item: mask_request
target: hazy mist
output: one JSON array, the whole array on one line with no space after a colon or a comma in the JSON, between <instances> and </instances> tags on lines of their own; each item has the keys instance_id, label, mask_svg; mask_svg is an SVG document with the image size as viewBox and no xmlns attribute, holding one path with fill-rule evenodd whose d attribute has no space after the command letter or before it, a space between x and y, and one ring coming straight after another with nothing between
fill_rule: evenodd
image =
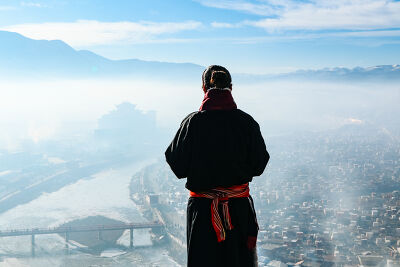
<instances>
[{"instance_id":1,"label":"hazy mist","mask_svg":"<svg viewBox=\"0 0 400 267\"><path fill-rule=\"evenodd\" d=\"M100 80L75 80L29 81L9 83L0 82L0 125L8 130L0 132L0 143L2 148L14 150L18 148L25 141L41 142L46 140L69 139L82 137L96 130L98 126L97 122L104 115L110 112L123 102L134 104L136 109L144 114L153 111L155 112L157 127L168 132L175 130L185 115L198 109L202 99L201 80L181 83L178 76L176 82L164 81L133 80L120 78ZM233 74L233 94L239 107L253 115L261 124L266 135L273 135L308 130L312 131L335 128L345 124L368 122L390 128L397 123L397 115L400 109L397 103L400 99L400 86L396 83L354 83L348 84L329 82L308 82L282 81L251 83L247 84L242 83L236 84ZM139 120L137 127L141 127ZM118 118L124 123L122 117Z\"/></svg>"}]
</instances>

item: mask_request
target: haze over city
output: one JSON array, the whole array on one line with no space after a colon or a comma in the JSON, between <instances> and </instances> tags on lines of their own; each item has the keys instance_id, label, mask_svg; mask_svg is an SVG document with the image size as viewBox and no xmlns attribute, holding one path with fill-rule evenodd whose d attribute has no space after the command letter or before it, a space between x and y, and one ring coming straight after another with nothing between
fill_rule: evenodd
<instances>
[{"instance_id":1,"label":"haze over city","mask_svg":"<svg viewBox=\"0 0 400 267\"><path fill-rule=\"evenodd\" d=\"M67 237L60 234L36 235L35 254L33 258L29 236L0 237L0 265L59 266L70 264L81 266L96 264L128 266L185 266L185 207L188 197L183 180L176 179L164 163L163 153L183 119L190 112L198 110L202 100L201 75L206 65L217 64L225 66L232 74L234 98L239 108L249 113L258 121L272 159L263 176L255 177L251 187L261 228L258 244L260 266L294 265L297 261L306 266L334 265L367 265L365 258L377 266L399 264L400 230L400 143L400 16L400 2L395 0L285 1L274 0L112 1L21 1L3 0L0 5L0 234L23 229L73 227L84 225L107 225L164 221L163 228L134 229L132 249L129 228L97 239L89 235Z\"/></svg>"}]
</instances>

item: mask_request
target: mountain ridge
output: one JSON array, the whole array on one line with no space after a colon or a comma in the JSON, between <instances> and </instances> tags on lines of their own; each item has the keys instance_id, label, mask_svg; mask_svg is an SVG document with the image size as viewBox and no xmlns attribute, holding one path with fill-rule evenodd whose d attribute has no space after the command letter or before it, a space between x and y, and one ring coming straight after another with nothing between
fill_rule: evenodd
<instances>
[{"instance_id":1,"label":"mountain ridge","mask_svg":"<svg viewBox=\"0 0 400 267\"><path fill-rule=\"evenodd\" d=\"M36 77L39 78L54 75L58 77L96 77L119 76L150 76L157 75L167 77L178 70L183 68L186 73L191 75L201 73L204 67L190 63L175 63L139 60L140 59L112 60L101 56L88 50L76 50L64 42L59 40L34 40L12 32L0 31L0 70L3 75Z\"/></svg>"},{"instance_id":2,"label":"mountain ridge","mask_svg":"<svg viewBox=\"0 0 400 267\"><path fill-rule=\"evenodd\" d=\"M181 80L198 78L206 67L192 63L178 63L154 61L148 61L137 59L112 60L88 50L77 50L60 40L34 40L14 32L0 31L0 76L10 77L44 77L79 77L83 78L94 77L108 77L121 76L171 79L176 76ZM341 80L345 81L380 80L400 80L400 64L381 65L363 68L363 67L348 68L340 67L311 70L300 70L288 73L259 75L235 73L236 77L243 82L250 82L282 80Z\"/></svg>"}]
</instances>

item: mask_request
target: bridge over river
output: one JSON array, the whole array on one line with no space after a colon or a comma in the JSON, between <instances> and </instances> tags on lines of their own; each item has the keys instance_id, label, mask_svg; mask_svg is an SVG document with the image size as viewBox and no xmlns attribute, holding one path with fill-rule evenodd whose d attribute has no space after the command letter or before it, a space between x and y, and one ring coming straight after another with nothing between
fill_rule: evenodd
<instances>
[{"instance_id":1,"label":"bridge over river","mask_svg":"<svg viewBox=\"0 0 400 267\"><path fill-rule=\"evenodd\" d=\"M31 235L31 253L33 257L35 254L35 235L52 234L60 234L64 235L65 239L66 249L68 249L69 234L75 232L98 232L98 238L101 240L102 232L106 231L119 230L130 230L130 248L133 248L133 229L144 229L149 228L153 229L165 227L163 223L159 221L153 221L154 222L120 224L106 225L75 226L60 227L48 228L43 228L21 229L15 229L0 231L0 237L21 236Z\"/></svg>"}]
</instances>

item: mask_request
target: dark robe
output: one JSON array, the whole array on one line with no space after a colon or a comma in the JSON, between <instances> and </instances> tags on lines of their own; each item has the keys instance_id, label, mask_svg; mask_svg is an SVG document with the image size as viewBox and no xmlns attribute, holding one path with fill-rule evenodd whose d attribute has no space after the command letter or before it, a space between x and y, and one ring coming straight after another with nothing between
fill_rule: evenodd
<instances>
[{"instance_id":1,"label":"dark robe","mask_svg":"<svg viewBox=\"0 0 400 267\"><path fill-rule=\"evenodd\" d=\"M253 177L261 175L266 167L269 157L258 123L251 116L231 105L227 108L214 108L212 102L203 102L202 106L209 106L209 109L191 113L183 121L173 140L165 152L166 159L172 170L178 178L187 178L186 188L196 193L218 187L227 187L244 184L252 181ZM191 197L188 202L187 211L187 232L188 266L192 267L197 266L228 266L232 267L255 266L256 259L255 244L249 245L249 236L257 236L254 229L257 224L252 198L235 198L229 199L229 211L231 215L233 230L227 232L226 241L218 242L215 232L211 223L211 200L204 198L195 198ZM215 91L216 96L228 93ZM228 107L228 101L224 99L224 105Z\"/></svg>"}]
</instances>

